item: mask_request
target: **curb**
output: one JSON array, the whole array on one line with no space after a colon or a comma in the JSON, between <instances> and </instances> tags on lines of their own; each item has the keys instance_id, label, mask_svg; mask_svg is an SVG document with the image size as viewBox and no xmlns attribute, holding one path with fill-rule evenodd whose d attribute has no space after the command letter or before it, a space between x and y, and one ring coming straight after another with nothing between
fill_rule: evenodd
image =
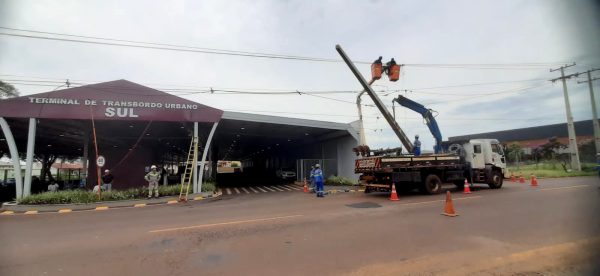
<instances>
[{"instance_id":1,"label":"curb","mask_svg":"<svg viewBox=\"0 0 600 276\"><path fill-rule=\"evenodd\" d=\"M178 198L171 197L159 199L158 201L141 199L137 200L124 201L113 201L99 202L87 204L62 204L40 205L20 205L14 202L6 202L2 204L0 216L9 215L31 215L49 213L57 213L61 214L74 212L89 211L106 211L110 209L135 208L141 208L149 206L168 205L173 205L181 203L186 203L190 201L199 201L207 199L214 199L220 197L221 194L216 193L214 194L208 194L203 196L202 194L190 194L191 198L187 201L178 201Z\"/></svg>"}]
</instances>

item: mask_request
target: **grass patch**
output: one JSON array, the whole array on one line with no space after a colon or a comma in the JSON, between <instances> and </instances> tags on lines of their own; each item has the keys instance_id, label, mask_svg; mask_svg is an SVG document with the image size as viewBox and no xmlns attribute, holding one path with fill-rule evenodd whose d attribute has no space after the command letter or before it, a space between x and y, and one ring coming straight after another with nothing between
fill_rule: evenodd
<instances>
[{"instance_id":1,"label":"grass patch","mask_svg":"<svg viewBox=\"0 0 600 276\"><path fill-rule=\"evenodd\" d=\"M30 195L19 200L19 204L62 204L85 203L90 203L104 201L113 201L139 199L147 198L148 193L148 189L140 187L138 188L132 188L125 190L113 190L109 192L102 192L101 194L102 198L98 198L97 194L86 190L67 190L55 192L47 192ZM162 186L159 186L159 194L162 196L172 196L179 195L181 186L179 185L170 185ZM214 182L208 182L203 184L202 189L203 192L211 192L215 190L215 186Z\"/></svg>"},{"instance_id":2,"label":"grass patch","mask_svg":"<svg viewBox=\"0 0 600 276\"><path fill-rule=\"evenodd\" d=\"M339 176L331 176L326 179L324 184L326 185L343 186L348 186L357 185L357 181L353 179Z\"/></svg>"},{"instance_id":3,"label":"grass patch","mask_svg":"<svg viewBox=\"0 0 600 276\"><path fill-rule=\"evenodd\" d=\"M592 163L582 163L582 171L573 171L569 172L565 171L560 163L541 163L537 165L535 164L520 165L518 169L516 166L508 166L509 172L515 175L519 175L521 174L525 176L535 175L537 177L555 178L562 177L589 176L593 176L598 175L596 168L596 164Z\"/></svg>"}]
</instances>

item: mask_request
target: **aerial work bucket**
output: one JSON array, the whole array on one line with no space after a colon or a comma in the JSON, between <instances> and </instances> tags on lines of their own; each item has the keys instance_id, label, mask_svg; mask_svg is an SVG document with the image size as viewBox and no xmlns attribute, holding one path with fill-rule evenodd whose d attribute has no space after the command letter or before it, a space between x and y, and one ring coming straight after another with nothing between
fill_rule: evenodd
<instances>
[{"instance_id":1,"label":"aerial work bucket","mask_svg":"<svg viewBox=\"0 0 600 276\"><path fill-rule=\"evenodd\" d=\"M400 71L400 65L397 64L393 58L386 64L387 66L387 73L390 81L396 81L399 79Z\"/></svg>"},{"instance_id":2,"label":"aerial work bucket","mask_svg":"<svg viewBox=\"0 0 600 276\"><path fill-rule=\"evenodd\" d=\"M381 55L378 60L374 61L371 66L372 79L374 80L378 80L381 78L383 70L382 59Z\"/></svg>"}]
</instances>

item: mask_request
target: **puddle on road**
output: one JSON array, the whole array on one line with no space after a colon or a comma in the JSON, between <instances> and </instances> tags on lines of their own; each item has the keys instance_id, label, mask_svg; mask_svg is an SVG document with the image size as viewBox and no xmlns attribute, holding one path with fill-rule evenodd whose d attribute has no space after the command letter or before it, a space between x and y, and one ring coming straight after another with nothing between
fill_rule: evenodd
<instances>
[{"instance_id":1,"label":"puddle on road","mask_svg":"<svg viewBox=\"0 0 600 276\"><path fill-rule=\"evenodd\" d=\"M373 202L361 202L359 203L349 204L345 206L347 206L353 208L377 208L382 207L381 205Z\"/></svg>"}]
</instances>

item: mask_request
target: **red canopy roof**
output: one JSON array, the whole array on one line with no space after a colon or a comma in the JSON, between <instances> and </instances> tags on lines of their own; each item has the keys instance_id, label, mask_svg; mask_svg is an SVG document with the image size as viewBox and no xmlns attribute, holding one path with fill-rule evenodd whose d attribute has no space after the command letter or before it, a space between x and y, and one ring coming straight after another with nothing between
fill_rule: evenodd
<instances>
[{"instance_id":1,"label":"red canopy roof","mask_svg":"<svg viewBox=\"0 0 600 276\"><path fill-rule=\"evenodd\" d=\"M223 111L175 96L125 80L118 80L67 89L13 98L0 101L0 117L28 118L67 119L88 119L105 120L167 121L186 122L218 122L221 118Z\"/></svg>"}]
</instances>

